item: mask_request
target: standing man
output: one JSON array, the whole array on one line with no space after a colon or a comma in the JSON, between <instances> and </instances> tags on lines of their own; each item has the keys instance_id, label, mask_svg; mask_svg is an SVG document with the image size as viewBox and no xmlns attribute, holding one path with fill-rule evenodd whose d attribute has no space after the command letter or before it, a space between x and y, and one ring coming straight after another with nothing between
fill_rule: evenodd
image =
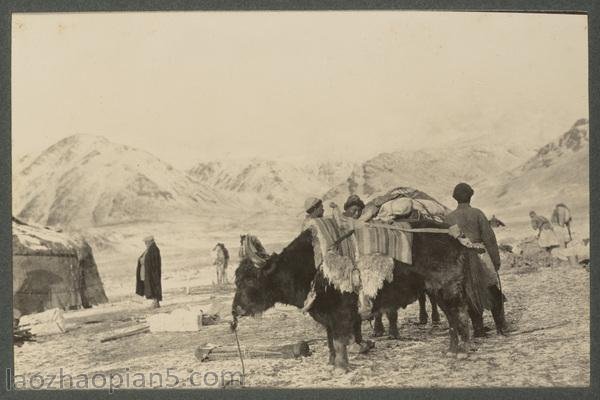
<instances>
[{"instance_id":1,"label":"standing man","mask_svg":"<svg viewBox=\"0 0 600 400\"><path fill-rule=\"evenodd\" d=\"M555 206L552 214L551 221L554 226L560 228L558 229L564 238L565 243L572 241L571 226L572 217L569 209L564 203L560 203Z\"/></svg>"},{"instance_id":2,"label":"standing man","mask_svg":"<svg viewBox=\"0 0 600 400\"><path fill-rule=\"evenodd\" d=\"M470 241L474 243L482 243L487 251L479 256L482 262L483 269L483 283L488 292L489 301L487 305L493 316L497 332L504 335L506 330L503 302L503 298L497 273L501 264L496 238L488 220L481 210L471 207L470 201L475 191L467 183L460 183L454 188L453 197L458 203L457 209L446 216L445 222L451 225L457 225ZM473 324L475 337L485 336L482 315L470 310L470 316Z\"/></svg>"},{"instance_id":3,"label":"standing man","mask_svg":"<svg viewBox=\"0 0 600 400\"><path fill-rule=\"evenodd\" d=\"M551 221L553 229L557 236L563 257L566 257L572 267L578 267L579 264L577 256L571 248L567 248L567 244L573 240L571 230L571 225L572 217L569 208L564 203L560 203L555 206L552 214Z\"/></svg>"},{"instance_id":4,"label":"standing man","mask_svg":"<svg viewBox=\"0 0 600 400\"><path fill-rule=\"evenodd\" d=\"M322 218L324 214L324 209L322 200L314 197L310 197L305 200L304 204L304 208L306 213L305 220L303 224L302 230L306 230L306 223L311 219L318 218Z\"/></svg>"},{"instance_id":5,"label":"standing man","mask_svg":"<svg viewBox=\"0 0 600 400\"><path fill-rule=\"evenodd\" d=\"M344 208L343 217L357 220L362 214L365 205L358 195L352 194L347 199L344 204ZM372 340L363 340L362 333L362 321L359 317L355 322L354 327L355 343L359 346L358 353L363 354L376 346ZM337 210L337 205L334 203L329 204L335 213ZM381 322L381 314L377 314L374 320Z\"/></svg>"},{"instance_id":6,"label":"standing man","mask_svg":"<svg viewBox=\"0 0 600 400\"><path fill-rule=\"evenodd\" d=\"M227 270L229 258L229 253L227 249L223 243L218 243L213 250L217 250L217 256L213 264L216 265L217 279L217 284L219 285L228 283L227 274Z\"/></svg>"},{"instance_id":7,"label":"standing man","mask_svg":"<svg viewBox=\"0 0 600 400\"><path fill-rule=\"evenodd\" d=\"M153 300L152 308L159 308L162 300L161 273L161 258L159 249L154 240L153 236L148 236L144 238L146 249L138 259L136 275L136 294Z\"/></svg>"}]
</instances>

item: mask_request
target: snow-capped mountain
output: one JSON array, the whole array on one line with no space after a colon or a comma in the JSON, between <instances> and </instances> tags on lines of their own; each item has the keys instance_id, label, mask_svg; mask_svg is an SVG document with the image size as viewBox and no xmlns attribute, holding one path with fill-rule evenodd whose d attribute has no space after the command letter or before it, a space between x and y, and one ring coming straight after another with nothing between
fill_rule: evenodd
<instances>
[{"instance_id":1,"label":"snow-capped mountain","mask_svg":"<svg viewBox=\"0 0 600 400\"><path fill-rule=\"evenodd\" d=\"M447 205L453 204L451 193L455 184L464 181L476 186L487 181L496 181L506 171L516 167L533 154L533 150L513 143L503 143L500 137L483 136L478 138L426 149L383 153L354 168L343 184L335 186L325 195L326 199L342 202L349 194L356 193L366 200L398 186L408 186L417 188L426 192Z\"/></svg>"},{"instance_id":2,"label":"snow-capped mountain","mask_svg":"<svg viewBox=\"0 0 600 400\"><path fill-rule=\"evenodd\" d=\"M555 140L541 147L536 154L506 174L501 182L489 187L480 200L495 209L505 209L511 207L520 207L540 210L547 214L554 205L561 202L587 209L589 202L589 122L585 119L579 119L570 129Z\"/></svg>"},{"instance_id":3,"label":"snow-capped mountain","mask_svg":"<svg viewBox=\"0 0 600 400\"><path fill-rule=\"evenodd\" d=\"M320 196L331 187L342 182L352 168L353 164L345 162L328 162L300 164L289 162L258 159L253 159L248 161L217 161L200 163L188 171L190 175L201 182L213 187L227 192L248 202L252 201L263 206L268 206L300 211L304 200L308 196Z\"/></svg>"},{"instance_id":4,"label":"snow-capped mountain","mask_svg":"<svg viewBox=\"0 0 600 400\"><path fill-rule=\"evenodd\" d=\"M322 196L327 201L332 200L341 205L349 194L356 193L366 200L398 186L412 186L428 193L446 205L453 206L451 192L455 184L462 181L470 182L477 192L473 201L490 213L508 208L547 205L561 201L587 205L589 197L589 146L588 121L582 119L559 138L536 151L521 143L505 142L502 137L489 135L420 150L407 150L383 153L361 164L348 162L299 162L256 159L241 161L220 160L200 163L186 172L178 170L149 153L127 146L113 143L102 137L77 135L63 139L40 154L20 157L13 163L13 214L29 222L81 229L129 222L191 220L198 226L198 219L188 217L201 216L203 229L210 223L235 229L252 229L262 220L267 230L267 216L279 215L273 223L282 225L286 218L296 222L306 196Z\"/></svg>"},{"instance_id":5,"label":"snow-capped mountain","mask_svg":"<svg viewBox=\"0 0 600 400\"><path fill-rule=\"evenodd\" d=\"M44 224L80 228L133 221L162 219L166 215L183 211L194 212L222 207L226 200L215 190L199 182L149 153L124 145L113 143L102 137L86 135L74 135L60 141L48 148L36 157L30 156L21 157L15 164L13 172L13 214L27 221Z\"/></svg>"}]
</instances>

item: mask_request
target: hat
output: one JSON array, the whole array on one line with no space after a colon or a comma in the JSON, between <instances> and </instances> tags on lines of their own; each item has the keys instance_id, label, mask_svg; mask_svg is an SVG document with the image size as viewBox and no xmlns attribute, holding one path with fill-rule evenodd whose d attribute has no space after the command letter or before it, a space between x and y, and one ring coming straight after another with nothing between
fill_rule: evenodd
<instances>
[{"instance_id":1,"label":"hat","mask_svg":"<svg viewBox=\"0 0 600 400\"><path fill-rule=\"evenodd\" d=\"M474 193L474 191L471 187L471 186L466 183L460 183L455 186L452 197L460 203L465 203L469 202Z\"/></svg>"},{"instance_id":2,"label":"hat","mask_svg":"<svg viewBox=\"0 0 600 400\"><path fill-rule=\"evenodd\" d=\"M310 197L305 200L304 204L304 208L307 213L310 212L320 204L322 203L322 200L314 197Z\"/></svg>"},{"instance_id":3,"label":"hat","mask_svg":"<svg viewBox=\"0 0 600 400\"><path fill-rule=\"evenodd\" d=\"M351 207L354 206L359 206L362 210L365 206L364 202L362 201L358 195L354 194L353 194L349 196L344 204L344 210L346 210Z\"/></svg>"},{"instance_id":4,"label":"hat","mask_svg":"<svg viewBox=\"0 0 600 400\"><path fill-rule=\"evenodd\" d=\"M146 236L143 240L145 242L154 241L154 237L151 235Z\"/></svg>"}]
</instances>

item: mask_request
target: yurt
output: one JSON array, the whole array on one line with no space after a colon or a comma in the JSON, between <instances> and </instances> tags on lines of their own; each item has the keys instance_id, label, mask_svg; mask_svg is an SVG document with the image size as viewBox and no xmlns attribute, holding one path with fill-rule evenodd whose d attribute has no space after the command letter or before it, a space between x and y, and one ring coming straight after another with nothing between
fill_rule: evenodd
<instances>
[{"instance_id":1,"label":"yurt","mask_svg":"<svg viewBox=\"0 0 600 400\"><path fill-rule=\"evenodd\" d=\"M13 308L23 315L40 312L54 308L68 309L87 308L99 304L108 302L91 248L87 242L79 237L73 237L52 229L29 225L13 217L12 225L13 253Z\"/></svg>"}]
</instances>

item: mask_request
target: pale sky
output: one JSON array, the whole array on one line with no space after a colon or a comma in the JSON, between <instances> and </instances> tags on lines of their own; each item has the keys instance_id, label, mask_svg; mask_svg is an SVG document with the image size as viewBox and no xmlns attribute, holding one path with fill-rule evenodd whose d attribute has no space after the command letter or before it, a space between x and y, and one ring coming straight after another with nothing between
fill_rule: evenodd
<instances>
[{"instance_id":1,"label":"pale sky","mask_svg":"<svg viewBox=\"0 0 600 400\"><path fill-rule=\"evenodd\" d=\"M579 118L588 116L587 17L582 15L376 11L341 12L183 12L55 14L13 14L12 80L13 134L13 156L38 151L67 136L79 133L105 136L110 140L144 149L181 168L206 159L249 157L284 158L351 158L361 161L380 152L435 145L452 139L491 134L504 135L508 141L525 134L547 142L565 131Z\"/></svg>"}]
</instances>

